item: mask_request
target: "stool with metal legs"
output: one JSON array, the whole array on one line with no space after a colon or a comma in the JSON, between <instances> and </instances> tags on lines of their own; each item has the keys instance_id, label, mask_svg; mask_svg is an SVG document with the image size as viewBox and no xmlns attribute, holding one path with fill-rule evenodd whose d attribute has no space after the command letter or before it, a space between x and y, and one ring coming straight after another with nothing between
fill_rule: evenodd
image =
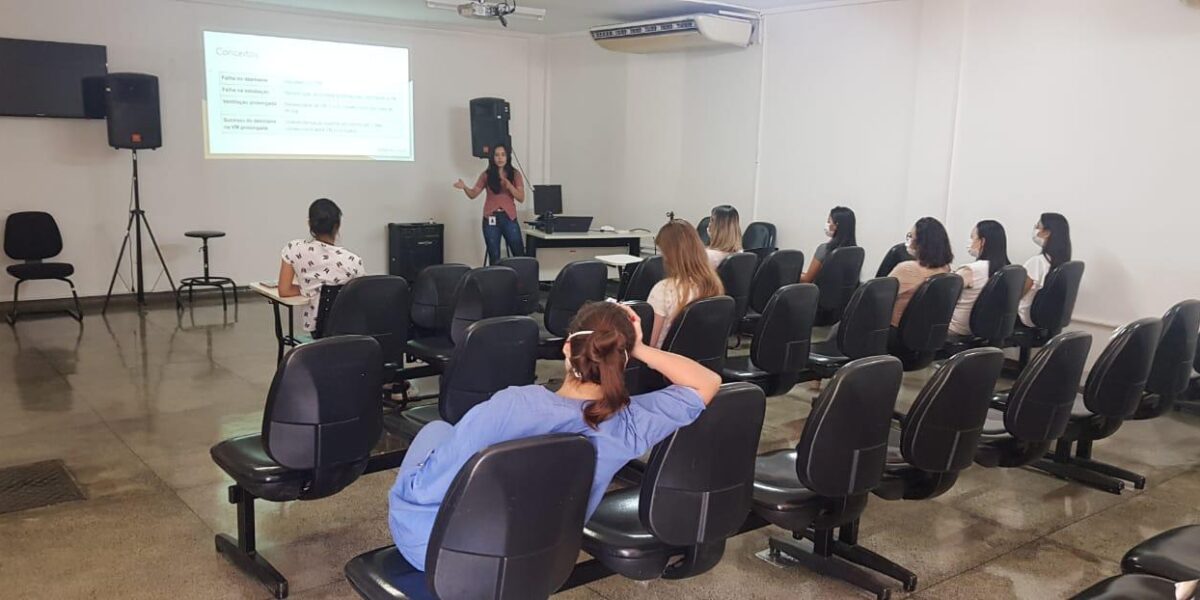
<instances>
[{"instance_id":1,"label":"stool with metal legs","mask_svg":"<svg viewBox=\"0 0 1200 600\"><path fill-rule=\"evenodd\" d=\"M226 296L224 286L228 285L232 289L235 306L238 302L237 285L230 277L210 276L209 262L208 239L213 238L225 237L225 233L221 231L206 230L184 232L186 237L202 239L201 251L203 255L203 276L195 277L188 277L181 280L177 293L177 301L184 288L187 287L189 304L193 301L194 286L200 286L215 287L221 291L223 309L227 309Z\"/></svg>"}]
</instances>

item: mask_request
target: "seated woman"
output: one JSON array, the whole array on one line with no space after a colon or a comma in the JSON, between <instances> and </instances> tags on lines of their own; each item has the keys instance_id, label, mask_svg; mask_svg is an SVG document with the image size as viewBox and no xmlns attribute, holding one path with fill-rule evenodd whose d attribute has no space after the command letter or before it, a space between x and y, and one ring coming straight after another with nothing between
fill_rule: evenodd
<instances>
[{"instance_id":1,"label":"seated woman","mask_svg":"<svg viewBox=\"0 0 1200 600\"><path fill-rule=\"evenodd\" d=\"M952 333L959 335L971 335L970 320L973 307L988 279L1002 268L1010 264L1007 254L1006 231L999 222L992 220L982 220L973 228L967 249L968 254L976 260L959 268L955 271L964 280L964 287L953 314L949 328Z\"/></svg>"},{"instance_id":2,"label":"seated woman","mask_svg":"<svg viewBox=\"0 0 1200 600\"><path fill-rule=\"evenodd\" d=\"M288 242L281 251L282 259L278 281L278 292L281 297L303 296L309 299L302 312L303 329L310 333L315 331L320 299L320 290L323 285L341 285L364 274L363 260L348 250L336 244L341 222L341 209L331 200L322 198L310 203L308 220L311 237L307 239L298 239Z\"/></svg>"},{"instance_id":3,"label":"seated woman","mask_svg":"<svg viewBox=\"0 0 1200 600\"><path fill-rule=\"evenodd\" d=\"M907 249L910 255L914 256L915 260L902 262L894 268L888 276L897 278L899 282L898 295L894 306L891 327L898 327L902 316L916 289L932 275L949 272L953 255L945 228L938 220L932 217L924 217L917 221L906 237Z\"/></svg>"},{"instance_id":4,"label":"seated woman","mask_svg":"<svg viewBox=\"0 0 1200 600\"><path fill-rule=\"evenodd\" d=\"M664 278L654 285L649 293L647 300L652 307L655 317L652 327L651 344L659 349L674 319L684 307L694 301L723 294L723 285L706 258L704 247L695 228L683 220L672 220L662 227L655 238L664 258Z\"/></svg>"},{"instance_id":5,"label":"seated woman","mask_svg":"<svg viewBox=\"0 0 1200 600\"><path fill-rule=\"evenodd\" d=\"M819 244L815 251L807 271L802 274L800 282L805 283L810 283L814 282L828 256L833 250L843 247L856 246L856 220L855 213L849 208L839 206L833 208L828 215L824 233L829 241Z\"/></svg>"},{"instance_id":6,"label":"seated woman","mask_svg":"<svg viewBox=\"0 0 1200 600\"><path fill-rule=\"evenodd\" d=\"M1033 242L1042 248L1042 252L1028 259L1024 264L1027 274L1023 295L1019 304L1019 316L1022 324L1028 327L1034 327L1030 314L1034 298L1045 282L1046 277L1050 271L1063 263L1071 260L1072 252L1069 223L1064 215L1057 213L1043 213L1035 227L1033 234Z\"/></svg>"},{"instance_id":7,"label":"seated woman","mask_svg":"<svg viewBox=\"0 0 1200 600\"><path fill-rule=\"evenodd\" d=\"M557 393L538 385L506 388L470 410L455 426L437 420L422 428L406 454L389 497L389 525L394 540L403 557L416 568L424 570L427 546L438 509L460 468L477 452L499 442L552 433L572 433L587 436L596 447L597 462L586 514L590 519L617 471L629 461L640 456L677 429L694 421L718 392L721 377L692 360L646 346L640 340L641 323L630 308L614 303L599 302L586 305L574 317L564 347L566 376ZM658 391L630 397L624 386L624 366L633 357L659 372L674 385Z\"/></svg>"},{"instance_id":8,"label":"seated woman","mask_svg":"<svg viewBox=\"0 0 1200 600\"><path fill-rule=\"evenodd\" d=\"M724 259L731 254L742 251L742 233L739 220L739 214L736 208L730 205L720 205L712 209L708 229L710 242L706 252L709 263L713 269L717 268Z\"/></svg>"}]
</instances>

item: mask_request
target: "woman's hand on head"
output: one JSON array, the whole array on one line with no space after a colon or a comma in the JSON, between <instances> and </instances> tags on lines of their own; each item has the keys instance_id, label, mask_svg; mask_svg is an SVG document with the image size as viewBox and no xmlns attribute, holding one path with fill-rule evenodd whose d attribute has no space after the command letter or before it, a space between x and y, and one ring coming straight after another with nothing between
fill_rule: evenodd
<instances>
[{"instance_id":1,"label":"woman's hand on head","mask_svg":"<svg viewBox=\"0 0 1200 600\"><path fill-rule=\"evenodd\" d=\"M635 341L633 347L632 355L637 356L640 349L644 348L644 343L642 339L642 323L640 318L636 312L629 305L623 304L618 304L627 314L633 326L635 333Z\"/></svg>"}]
</instances>

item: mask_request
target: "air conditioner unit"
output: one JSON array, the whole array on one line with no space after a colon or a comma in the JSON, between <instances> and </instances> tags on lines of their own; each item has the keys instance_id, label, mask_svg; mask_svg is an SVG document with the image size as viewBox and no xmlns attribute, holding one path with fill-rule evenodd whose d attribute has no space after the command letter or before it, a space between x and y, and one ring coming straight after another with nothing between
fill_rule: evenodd
<instances>
[{"instance_id":1,"label":"air conditioner unit","mask_svg":"<svg viewBox=\"0 0 1200 600\"><path fill-rule=\"evenodd\" d=\"M606 49L619 52L644 53L677 51L695 48L748 47L752 41L753 23L745 19L709 14L690 15L597 27L590 30L593 40Z\"/></svg>"}]
</instances>

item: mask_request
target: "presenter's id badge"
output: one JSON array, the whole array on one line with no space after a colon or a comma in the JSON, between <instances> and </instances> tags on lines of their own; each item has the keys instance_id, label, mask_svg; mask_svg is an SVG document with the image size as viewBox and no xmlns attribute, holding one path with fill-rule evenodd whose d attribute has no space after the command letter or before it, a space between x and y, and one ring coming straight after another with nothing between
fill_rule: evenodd
<instances>
[{"instance_id":1,"label":"presenter's id badge","mask_svg":"<svg viewBox=\"0 0 1200 600\"><path fill-rule=\"evenodd\" d=\"M497 224L497 217L494 215L489 215L487 219L489 220L487 221L489 226L496 226Z\"/></svg>"}]
</instances>

